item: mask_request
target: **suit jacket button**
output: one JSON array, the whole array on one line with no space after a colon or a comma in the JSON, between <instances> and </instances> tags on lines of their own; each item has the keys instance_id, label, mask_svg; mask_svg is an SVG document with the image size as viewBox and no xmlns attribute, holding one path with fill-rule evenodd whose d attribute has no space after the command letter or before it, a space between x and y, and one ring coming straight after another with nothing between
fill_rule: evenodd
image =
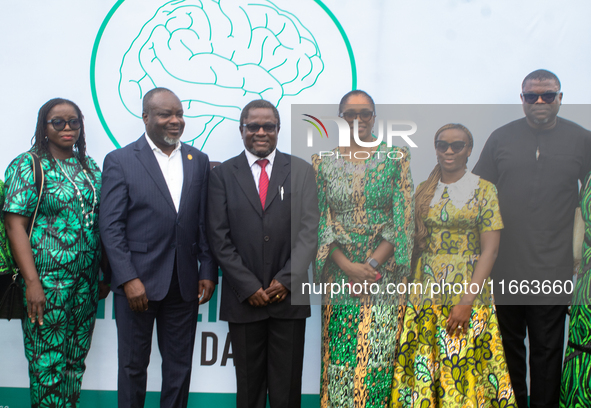
<instances>
[{"instance_id":1,"label":"suit jacket button","mask_svg":"<svg viewBox=\"0 0 591 408\"><path fill-rule=\"evenodd\" d=\"M173 242L170 246L171 249L175 249L176 246Z\"/></svg>"},{"instance_id":2,"label":"suit jacket button","mask_svg":"<svg viewBox=\"0 0 591 408\"><path fill-rule=\"evenodd\" d=\"M267 242L271 239L270 238L269 236L264 236L264 241Z\"/></svg>"}]
</instances>

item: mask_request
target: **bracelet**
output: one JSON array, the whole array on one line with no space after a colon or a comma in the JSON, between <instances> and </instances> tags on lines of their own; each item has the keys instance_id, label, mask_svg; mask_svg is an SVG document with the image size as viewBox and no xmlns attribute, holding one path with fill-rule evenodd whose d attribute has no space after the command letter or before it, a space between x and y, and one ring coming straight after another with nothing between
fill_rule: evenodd
<instances>
[{"instance_id":1,"label":"bracelet","mask_svg":"<svg viewBox=\"0 0 591 408\"><path fill-rule=\"evenodd\" d=\"M331 259L331 257L334 251L336 251L338 248L338 246L335 246L329 253L328 257Z\"/></svg>"}]
</instances>

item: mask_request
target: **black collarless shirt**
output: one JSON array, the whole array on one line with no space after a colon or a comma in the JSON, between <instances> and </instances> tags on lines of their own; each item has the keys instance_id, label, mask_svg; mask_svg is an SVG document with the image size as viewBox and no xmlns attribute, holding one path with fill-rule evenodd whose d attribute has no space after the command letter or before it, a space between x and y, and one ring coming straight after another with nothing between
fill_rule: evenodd
<instances>
[{"instance_id":1,"label":"black collarless shirt","mask_svg":"<svg viewBox=\"0 0 591 408\"><path fill-rule=\"evenodd\" d=\"M498 191L500 211L505 227L502 231L499 253L491 275L495 282L495 296L499 298L500 293L499 281L505 279L505 295L510 280L544 281L571 280L573 273L573 224L575 209L578 204L578 181L582 181L591 169L591 132L570 121L558 117L556 127L548 130L535 130L527 124L526 119L522 118L495 130L488 139L473 172L496 185ZM557 294L553 290L550 296Z\"/></svg>"}]
</instances>

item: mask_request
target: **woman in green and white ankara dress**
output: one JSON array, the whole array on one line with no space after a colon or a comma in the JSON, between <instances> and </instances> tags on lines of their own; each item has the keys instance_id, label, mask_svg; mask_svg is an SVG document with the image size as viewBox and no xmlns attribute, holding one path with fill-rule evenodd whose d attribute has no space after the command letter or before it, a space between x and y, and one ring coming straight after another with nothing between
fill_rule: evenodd
<instances>
[{"instance_id":1,"label":"woman in green and white ankara dress","mask_svg":"<svg viewBox=\"0 0 591 408\"><path fill-rule=\"evenodd\" d=\"M73 102L62 99L52 99L42 106L39 112L34 144L31 150L16 157L6 170L6 199L3 207L7 232L14 258L20 269L24 289L24 298L27 315L22 320L25 354L29 362L29 370L32 407L78 407L82 378L85 368L85 359L89 351L99 297L98 284L99 264L101 252L98 224L101 178L100 171L95 162L85 154L84 127L80 110ZM35 185L32 153L39 157L44 173L44 189L40 198ZM27 227L40 199L30 240L27 234Z\"/></svg>"}]
</instances>

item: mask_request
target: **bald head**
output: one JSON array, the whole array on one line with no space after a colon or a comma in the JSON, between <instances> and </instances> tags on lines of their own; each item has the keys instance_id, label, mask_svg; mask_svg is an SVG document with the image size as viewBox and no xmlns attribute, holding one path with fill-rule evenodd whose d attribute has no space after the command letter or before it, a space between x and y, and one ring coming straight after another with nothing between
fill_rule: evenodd
<instances>
[{"instance_id":1,"label":"bald head","mask_svg":"<svg viewBox=\"0 0 591 408\"><path fill-rule=\"evenodd\" d=\"M149 110L150 104L153 98L158 94L165 92L169 93L175 96L176 98L176 95L170 90L166 88L160 87L158 87L151 90L145 94L143 99L142 106L142 111L147 114Z\"/></svg>"}]
</instances>

